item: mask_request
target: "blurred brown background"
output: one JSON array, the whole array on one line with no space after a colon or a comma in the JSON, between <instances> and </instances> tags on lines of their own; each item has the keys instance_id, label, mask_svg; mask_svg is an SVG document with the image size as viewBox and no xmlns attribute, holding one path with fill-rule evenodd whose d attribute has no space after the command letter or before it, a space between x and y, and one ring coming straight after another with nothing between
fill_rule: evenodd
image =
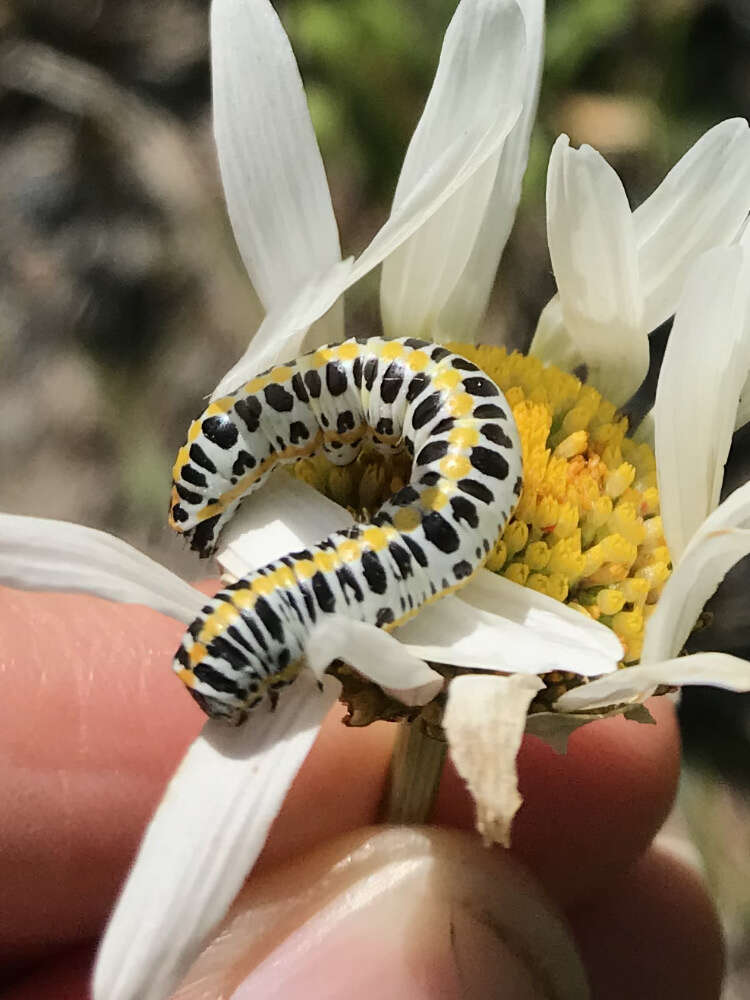
<instances>
[{"instance_id":1,"label":"blurred brown background","mask_svg":"<svg viewBox=\"0 0 750 1000\"><path fill-rule=\"evenodd\" d=\"M199 568L165 526L171 464L190 418L245 345L260 317L259 307L238 260L222 202L211 135L206 0L0 0L0 510L74 520L113 531L189 576ZM750 112L750 0L549 0L546 68L520 216L504 257L488 322L492 337L524 347L541 308L554 289L545 240L544 186L547 155L560 130L597 147L619 169L634 206L644 199L670 166L704 130L721 119ZM386 216L400 161L426 95L454 0L288 0L277 3L300 63L333 194L345 253L361 250ZM692 768L684 799L730 934L733 971L726 998L750 995L750 813L747 801L750 708L747 699L702 692L686 697L682 712ZM741 569L723 586L712 627L697 639L701 646L749 655L748 581ZM377 332L375 277L353 291L347 305L350 332ZM734 487L747 478L748 434L733 449L728 479ZM653 337L657 362L667 331Z\"/></svg>"}]
</instances>

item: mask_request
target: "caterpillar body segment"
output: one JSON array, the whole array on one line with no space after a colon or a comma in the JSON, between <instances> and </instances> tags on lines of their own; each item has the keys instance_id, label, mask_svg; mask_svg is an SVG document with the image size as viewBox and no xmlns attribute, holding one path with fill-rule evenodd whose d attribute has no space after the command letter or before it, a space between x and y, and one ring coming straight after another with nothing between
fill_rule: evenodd
<instances>
[{"instance_id":1,"label":"caterpillar body segment","mask_svg":"<svg viewBox=\"0 0 750 1000\"><path fill-rule=\"evenodd\" d=\"M175 669L207 713L238 724L255 704L290 682L298 671L308 634L322 614L339 613L389 629L404 621L426 603L463 586L484 561L515 506L521 490L521 448L512 413L499 388L474 364L442 347L412 339L388 341L372 337L323 348L257 376L235 392L212 403L193 425L174 466L170 522L203 555L208 555L242 499L260 487L274 467L324 450L333 463L353 462L366 438L384 447L406 447L413 456L411 481L382 506L370 522L333 534L315 546L268 564L215 595L187 631L175 658Z\"/></svg>"}]
</instances>

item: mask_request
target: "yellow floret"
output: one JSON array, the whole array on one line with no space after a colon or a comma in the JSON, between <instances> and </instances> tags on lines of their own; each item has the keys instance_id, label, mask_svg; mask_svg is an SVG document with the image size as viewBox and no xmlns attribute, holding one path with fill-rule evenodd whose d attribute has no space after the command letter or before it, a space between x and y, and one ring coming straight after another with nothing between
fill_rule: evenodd
<instances>
[{"instance_id":1,"label":"yellow floret","mask_svg":"<svg viewBox=\"0 0 750 1000\"><path fill-rule=\"evenodd\" d=\"M584 454L588 448L589 438L587 431L583 430L579 430L570 434L561 442L556 447L554 451L554 455L559 458L568 459L580 454Z\"/></svg>"},{"instance_id":2,"label":"yellow floret","mask_svg":"<svg viewBox=\"0 0 750 1000\"><path fill-rule=\"evenodd\" d=\"M521 563L513 563L504 570L503 575L508 579L518 584L525 585L528 579L530 571L528 565Z\"/></svg>"},{"instance_id":3,"label":"yellow floret","mask_svg":"<svg viewBox=\"0 0 750 1000\"><path fill-rule=\"evenodd\" d=\"M522 520L512 519L506 528L503 537L507 550L508 556L511 557L525 548L528 541L529 533L529 525Z\"/></svg>"},{"instance_id":4,"label":"yellow floret","mask_svg":"<svg viewBox=\"0 0 750 1000\"><path fill-rule=\"evenodd\" d=\"M508 556L506 542L500 539L490 554L486 563L486 568L494 572L500 572L506 564Z\"/></svg>"},{"instance_id":5,"label":"yellow floret","mask_svg":"<svg viewBox=\"0 0 750 1000\"><path fill-rule=\"evenodd\" d=\"M550 549L544 541L537 541L528 545L525 552L524 560L532 571L539 571L545 569L549 562L551 553Z\"/></svg>"},{"instance_id":6,"label":"yellow floret","mask_svg":"<svg viewBox=\"0 0 750 1000\"><path fill-rule=\"evenodd\" d=\"M625 603L625 596L621 591L610 588L603 588L597 595L597 604L604 615L614 615L621 611Z\"/></svg>"}]
</instances>

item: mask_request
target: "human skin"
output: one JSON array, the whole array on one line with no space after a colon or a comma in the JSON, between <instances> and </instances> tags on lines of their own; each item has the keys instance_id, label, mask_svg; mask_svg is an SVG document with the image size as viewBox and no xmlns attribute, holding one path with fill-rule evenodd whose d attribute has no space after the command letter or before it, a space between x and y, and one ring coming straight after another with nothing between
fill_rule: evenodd
<instances>
[{"instance_id":1,"label":"human skin","mask_svg":"<svg viewBox=\"0 0 750 1000\"><path fill-rule=\"evenodd\" d=\"M93 950L149 818L182 754L201 728L204 717L173 676L170 665L182 626L149 610L70 595L40 595L0 589L0 793L4 805L0 822L0 956L4 970L2 1000L86 1000ZM526 737L519 758L520 787L525 802L514 823L512 852L567 918L589 976L594 999L712 1000L719 998L723 948L713 907L695 875L672 858L648 847L671 807L679 768L679 741L672 705L664 698L649 703L657 726L639 725L619 718L593 723L572 734L567 755L559 756L534 737ZM238 908L252 910L254 886L272 885L274 893L293 900L325 853L349 852L372 838L388 764L394 728L382 723L359 731L341 726L339 708L332 712L290 792ZM473 831L473 804L450 762L445 770L431 823L446 829ZM399 975L386 946L373 940L358 989L362 999L383 995L383 968ZM475 834L445 836L447 856L459 849L467 864L483 867L487 854ZM403 992L411 1000L452 1000L449 986L433 992ZM423 946L442 955L438 931ZM265 953L283 944L271 930ZM497 865L513 865L499 848ZM240 944L232 961L242 963ZM327 949L316 950L324 964Z\"/></svg>"}]
</instances>

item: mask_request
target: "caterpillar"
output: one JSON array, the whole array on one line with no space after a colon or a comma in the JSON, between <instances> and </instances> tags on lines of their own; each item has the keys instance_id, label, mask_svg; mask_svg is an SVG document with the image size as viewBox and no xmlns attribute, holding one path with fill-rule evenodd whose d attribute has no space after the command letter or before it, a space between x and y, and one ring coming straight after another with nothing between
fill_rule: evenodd
<instances>
[{"instance_id":1,"label":"caterpillar","mask_svg":"<svg viewBox=\"0 0 750 1000\"><path fill-rule=\"evenodd\" d=\"M319 349L258 375L234 392L211 403L191 427L174 465L169 521L203 557L212 553L221 531L244 497L258 489L274 468L323 451L335 465L352 463L367 439L383 449L405 447L413 458L411 480L379 509L372 520L335 533L309 549L294 552L255 571L217 593L186 631L175 658L174 669L207 714L237 726L265 696L274 702L280 688L291 682L300 668L307 635L321 615L338 612L389 630L405 621L426 604L462 587L484 562L520 497L522 464L518 431L506 400L497 385L473 363L443 348L420 340L353 339Z\"/></svg>"}]
</instances>

